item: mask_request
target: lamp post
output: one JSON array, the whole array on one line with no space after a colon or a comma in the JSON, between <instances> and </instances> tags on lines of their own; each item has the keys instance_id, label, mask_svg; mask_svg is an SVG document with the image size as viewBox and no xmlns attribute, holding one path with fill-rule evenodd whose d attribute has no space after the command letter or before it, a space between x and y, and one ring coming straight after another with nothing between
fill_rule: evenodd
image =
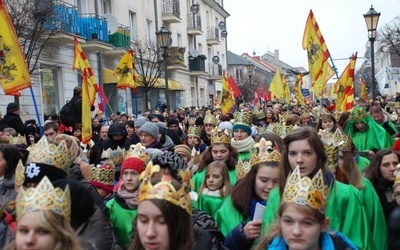
<instances>
[{"instance_id":1,"label":"lamp post","mask_svg":"<svg viewBox=\"0 0 400 250\"><path fill-rule=\"evenodd\" d=\"M372 83L371 81L372 93L372 99L375 100L376 96L376 89L375 70L374 49L374 44L376 36L376 31L380 15L380 13L376 12L371 4L371 7L367 13L363 15L367 26L369 40L371 44L370 52L371 54L371 77Z\"/></svg>"},{"instance_id":2,"label":"lamp post","mask_svg":"<svg viewBox=\"0 0 400 250\"><path fill-rule=\"evenodd\" d=\"M163 49L162 53L164 66L165 82L165 96L167 109L168 111L169 103L169 96L168 75L168 48L170 47L171 43L171 33L168 29L163 26L160 30L156 32L157 43L160 48Z\"/></svg>"},{"instance_id":3,"label":"lamp post","mask_svg":"<svg viewBox=\"0 0 400 250\"><path fill-rule=\"evenodd\" d=\"M250 99L252 95L253 95L252 90L252 76L254 68L254 65L249 61L247 65L246 64L247 71L249 78L249 82L250 96L249 95Z\"/></svg>"}]
</instances>

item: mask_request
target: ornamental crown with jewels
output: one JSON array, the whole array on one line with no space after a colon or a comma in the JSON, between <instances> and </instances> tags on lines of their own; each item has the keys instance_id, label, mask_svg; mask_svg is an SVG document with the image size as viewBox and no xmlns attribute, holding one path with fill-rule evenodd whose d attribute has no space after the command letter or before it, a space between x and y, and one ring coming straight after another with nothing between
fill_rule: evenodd
<instances>
[{"instance_id":1,"label":"ornamental crown with jewels","mask_svg":"<svg viewBox=\"0 0 400 250\"><path fill-rule=\"evenodd\" d=\"M32 187L25 190L22 188L20 188L16 201L17 207L16 205L17 222L21 217L21 216L27 213L42 210L50 210L54 211L59 214L63 215L70 222L71 208L71 202L70 191L67 185L64 191L60 188L54 188L52 184L49 179L45 176L40 182L37 187Z\"/></svg>"},{"instance_id":2,"label":"ornamental crown with jewels","mask_svg":"<svg viewBox=\"0 0 400 250\"><path fill-rule=\"evenodd\" d=\"M172 183L174 179L168 174L162 174L160 182L153 185L151 182L152 180L152 176L160 171L160 165L155 165L150 161L147 165L145 170L141 173L140 178L141 184L139 190L139 197L138 202L151 199L165 200L175 205L180 207L185 210L189 214L191 214L192 208L191 200L189 194L190 189L191 185L191 178L189 170L179 170L179 175L182 181L182 185L180 189L176 190Z\"/></svg>"},{"instance_id":3,"label":"ornamental crown with jewels","mask_svg":"<svg viewBox=\"0 0 400 250\"><path fill-rule=\"evenodd\" d=\"M126 153L125 158L132 157L138 158L142 160L143 162L147 163L148 157L148 153L144 152L146 151L146 147L141 144L142 143L138 143L130 146L129 150L126 151Z\"/></svg>"},{"instance_id":4,"label":"ornamental crown with jewels","mask_svg":"<svg viewBox=\"0 0 400 250\"><path fill-rule=\"evenodd\" d=\"M210 140L211 144L230 144L231 142L231 136L229 131L227 130L222 131L217 127L212 131L211 135L211 139Z\"/></svg>"},{"instance_id":5,"label":"ornamental crown with jewels","mask_svg":"<svg viewBox=\"0 0 400 250\"><path fill-rule=\"evenodd\" d=\"M324 214L327 204L327 202L330 190L329 186L325 184L324 178L321 168L312 179L307 176L301 177L299 167L298 165L289 176L284 189L282 201L289 203L291 202L302 205L307 205L312 208L317 209L320 213Z\"/></svg>"},{"instance_id":6,"label":"ornamental crown with jewels","mask_svg":"<svg viewBox=\"0 0 400 250\"><path fill-rule=\"evenodd\" d=\"M98 164L97 166L92 165L91 169L90 178L91 181L98 182L107 185L114 185L115 175L115 167L113 163L109 161L106 161L106 162L102 164Z\"/></svg>"},{"instance_id":7,"label":"ornamental crown with jewels","mask_svg":"<svg viewBox=\"0 0 400 250\"><path fill-rule=\"evenodd\" d=\"M260 142L256 143L254 146L252 155L250 161L252 166L261 162L280 162L281 160L281 155L279 150L277 146L273 147L273 143L271 141L267 141L265 138L261 138Z\"/></svg>"}]
</instances>

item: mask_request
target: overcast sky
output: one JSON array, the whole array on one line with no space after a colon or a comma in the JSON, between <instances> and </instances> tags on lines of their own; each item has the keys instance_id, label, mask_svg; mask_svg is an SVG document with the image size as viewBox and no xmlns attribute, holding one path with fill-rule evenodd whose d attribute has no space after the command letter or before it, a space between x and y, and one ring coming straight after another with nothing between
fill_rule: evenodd
<instances>
[{"instance_id":1,"label":"overcast sky","mask_svg":"<svg viewBox=\"0 0 400 250\"><path fill-rule=\"evenodd\" d=\"M400 14L400 0L334 0L330 1L322 0L281 0L277 1L263 0L224 0L224 7L231 16L227 19L228 45L228 50L240 55L246 52L251 55L254 51L258 55L262 55L269 51L279 50L281 60L295 67L302 66L308 70L306 51L302 49L302 38L307 17L310 9L312 9L333 59L349 57L358 50L358 57L363 57L365 53L365 46L368 41L368 34L363 14L367 13L372 3L376 11L381 13L377 29ZM340 74L349 61L334 60ZM362 61L357 59L357 64L361 65Z\"/></svg>"}]
</instances>

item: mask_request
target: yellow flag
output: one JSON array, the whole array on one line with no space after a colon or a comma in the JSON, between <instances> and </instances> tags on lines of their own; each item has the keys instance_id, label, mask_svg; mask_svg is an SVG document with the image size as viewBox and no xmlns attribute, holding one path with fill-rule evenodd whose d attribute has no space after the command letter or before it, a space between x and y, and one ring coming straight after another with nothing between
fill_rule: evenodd
<instances>
[{"instance_id":1,"label":"yellow flag","mask_svg":"<svg viewBox=\"0 0 400 250\"><path fill-rule=\"evenodd\" d=\"M369 98L365 82L364 78L361 78L361 97L367 100L369 100Z\"/></svg>"},{"instance_id":2,"label":"yellow flag","mask_svg":"<svg viewBox=\"0 0 400 250\"><path fill-rule=\"evenodd\" d=\"M114 74L117 78L118 80L116 88L126 89L126 87L131 88L136 88L136 85L134 79L135 79L135 75L133 51L129 50L121 59L117 67L114 72Z\"/></svg>"},{"instance_id":3,"label":"yellow flag","mask_svg":"<svg viewBox=\"0 0 400 250\"><path fill-rule=\"evenodd\" d=\"M285 97L285 94L282 80L281 75L279 70L277 70L271 82L270 86L269 91L271 94L271 99L277 98L278 99Z\"/></svg>"},{"instance_id":4,"label":"yellow flag","mask_svg":"<svg viewBox=\"0 0 400 250\"><path fill-rule=\"evenodd\" d=\"M340 77L339 78L335 85L335 87L337 95L336 110L341 111L347 111L352 109L354 105L354 73L355 65L357 57L357 52L352 58Z\"/></svg>"},{"instance_id":5,"label":"yellow flag","mask_svg":"<svg viewBox=\"0 0 400 250\"><path fill-rule=\"evenodd\" d=\"M11 95L20 96L20 90L31 87L31 79L27 64L13 26L3 1L0 0L0 81L6 95Z\"/></svg>"},{"instance_id":6,"label":"yellow flag","mask_svg":"<svg viewBox=\"0 0 400 250\"><path fill-rule=\"evenodd\" d=\"M229 86L228 80L225 72L224 71L222 82L223 82L222 86L222 90L221 109L223 114L229 113L232 112L234 100L233 98L233 94L230 87Z\"/></svg>"},{"instance_id":7,"label":"yellow flag","mask_svg":"<svg viewBox=\"0 0 400 250\"><path fill-rule=\"evenodd\" d=\"M88 143L92 137L92 124L91 115L86 115L89 114L90 114L91 110L90 95L89 85L87 79L86 71L84 71L82 79L82 114L87 114L82 116L82 142L84 143Z\"/></svg>"},{"instance_id":8,"label":"yellow flag","mask_svg":"<svg viewBox=\"0 0 400 250\"><path fill-rule=\"evenodd\" d=\"M301 105L305 105L305 103L304 98L302 94L301 87L303 84L302 74L298 74L296 78L296 80L294 90L294 97Z\"/></svg>"},{"instance_id":9,"label":"yellow flag","mask_svg":"<svg viewBox=\"0 0 400 250\"><path fill-rule=\"evenodd\" d=\"M285 97L286 103L290 103L290 88L285 75L282 74L282 83L284 87Z\"/></svg>"},{"instance_id":10,"label":"yellow flag","mask_svg":"<svg viewBox=\"0 0 400 250\"><path fill-rule=\"evenodd\" d=\"M327 61L330 56L328 49L317 22L311 9L306 23L306 24L303 36L303 40L302 43L303 49L307 50L308 64L312 82L313 89L319 98L321 98L327 82L334 74L334 71Z\"/></svg>"}]
</instances>

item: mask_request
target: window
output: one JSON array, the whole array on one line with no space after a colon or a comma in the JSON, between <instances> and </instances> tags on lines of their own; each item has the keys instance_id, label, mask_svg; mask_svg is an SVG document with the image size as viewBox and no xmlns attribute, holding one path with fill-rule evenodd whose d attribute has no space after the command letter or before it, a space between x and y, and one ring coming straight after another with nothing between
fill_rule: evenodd
<instances>
[{"instance_id":1,"label":"window","mask_svg":"<svg viewBox=\"0 0 400 250\"><path fill-rule=\"evenodd\" d=\"M51 115L58 114L60 110L64 103L60 103L59 90L59 79L58 81L59 68L46 65L41 65L40 68L41 83L42 89L41 87L43 102L43 115Z\"/></svg>"},{"instance_id":2,"label":"window","mask_svg":"<svg viewBox=\"0 0 400 250\"><path fill-rule=\"evenodd\" d=\"M198 43L198 50L201 55L203 54L202 44L200 43Z\"/></svg>"},{"instance_id":3,"label":"window","mask_svg":"<svg viewBox=\"0 0 400 250\"><path fill-rule=\"evenodd\" d=\"M194 87L191 87L191 94L192 98L191 98L192 101L191 106L196 106L195 102L195 98L192 97L195 97L196 96L196 92Z\"/></svg>"},{"instance_id":4,"label":"window","mask_svg":"<svg viewBox=\"0 0 400 250\"><path fill-rule=\"evenodd\" d=\"M178 33L177 32L177 37L178 47L182 47L183 46L182 43L182 35Z\"/></svg>"},{"instance_id":5,"label":"window","mask_svg":"<svg viewBox=\"0 0 400 250\"><path fill-rule=\"evenodd\" d=\"M200 88L200 103L203 105L205 105L204 101L205 93L204 88Z\"/></svg>"},{"instance_id":6,"label":"window","mask_svg":"<svg viewBox=\"0 0 400 250\"><path fill-rule=\"evenodd\" d=\"M129 20L130 36L132 41L136 40L136 13L131 11L129 11Z\"/></svg>"},{"instance_id":7,"label":"window","mask_svg":"<svg viewBox=\"0 0 400 250\"><path fill-rule=\"evenodd\" d=\"M156 32L153 32L153 28L152 21L148 19L146 20L147 26L147 36L148 40L150 43L155 42L154 39L154 33Z\"/></svg>"},{"instance_id":8,"label":"window","mask_svg":"<svg viewBox=\"0 0 400 250\"><path fill-rule=\"evenodd\" d=\"M102 3L102 8L103 14L110 13L111 13L111 0L103 0Z\"/></svg>"}]
</instances>

